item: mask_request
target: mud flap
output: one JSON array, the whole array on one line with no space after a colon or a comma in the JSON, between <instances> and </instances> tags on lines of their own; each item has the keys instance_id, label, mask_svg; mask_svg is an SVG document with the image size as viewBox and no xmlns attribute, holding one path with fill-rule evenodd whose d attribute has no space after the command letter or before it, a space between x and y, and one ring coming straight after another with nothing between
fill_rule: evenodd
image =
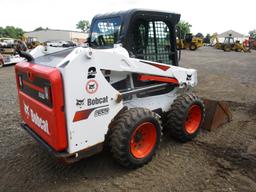
<instances>
[{"instance_id":1,"label":"mud flap","mask_svg":"<svg viewBox=\"0 0 256 192\"><path fill-rule=\"evenodd\" d=\"M232 115L227 102L221 101L211 100L207 99L203 99L206 109L206 113L204 122L202 128L210 131L219 127L226 123L230 122L232 119Z\"/></svg>"}]
</instances>

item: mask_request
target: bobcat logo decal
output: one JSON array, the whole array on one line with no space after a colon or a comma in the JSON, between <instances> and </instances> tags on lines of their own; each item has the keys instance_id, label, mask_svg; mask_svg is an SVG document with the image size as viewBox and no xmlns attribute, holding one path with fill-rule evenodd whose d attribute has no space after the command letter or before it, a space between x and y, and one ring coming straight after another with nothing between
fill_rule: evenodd
<instances>
[{"instance_id":1,"label":"bobcat logo decal","mask_svg":"<svg viewBox=\"0 0 256 192\"><path fill-rule=\"evenodd\" d=\"M188 73L187 76L186 80L189 81L192 79L192 74L189 75Z\"/></svg>"},{"instance_id":2,"label":"bobcat logo decal","mask_svg":"<svg viewBox=\"0 0 256 192\"><path fill-rule=\"evenodd\" d=\"M81 108L84 104L84 100L86 99L76 99L76 106L80 107Z\"/></svg>"}]
</instances>

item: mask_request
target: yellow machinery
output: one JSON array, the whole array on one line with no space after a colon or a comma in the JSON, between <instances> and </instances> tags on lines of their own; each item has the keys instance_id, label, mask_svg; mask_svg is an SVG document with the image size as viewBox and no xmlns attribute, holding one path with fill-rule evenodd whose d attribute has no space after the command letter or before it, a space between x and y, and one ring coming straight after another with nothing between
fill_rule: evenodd
<instances>
[{"instance_id":1,"label":"yellow machinery","mask_svg":"<svg viewBox=\"0 0 256 192\"><path fill-rule=\"evenodd\" d=\"M198 48L202 47L204 45L203 43L203 39L198 37L194 37L190 32L188 35L187 33L185 39L177 39L177 48L180 49L189 49L193 51L197 49Z\"/></svg>"},{"instance_id":2,"label":"yellow machinery","mask_svg":"<svg viewBox=\"0 0 256 192\"><path fill-rule=\"evenodd\" d=\"M224 42L222 44L222 48L223 50L228 52L230 51L245 52L250 52L250 49L248 49L242 45L239 41L235 41L234 39L235 38L231 36L231 34L227 37L225 37Z\"/></svg>"},{"instance_id":3,"label":"yellow machinery","mask_svg":"<svg viewBox=\"0 0 256 192\"><path fill-rule=\"evenodd\" d=\"M218 33L214 33L211 37L211 41L210 39L211 43L211 47L212 46L217 49L222 49L222 45L219 41L217 34Z\"/></svg>"},{"instance_id":4,"label":"yellow machinery","mask_svg":"<svg viewBox=\"0 0 256 192\"><path fill-rule=\"evenodd\" d=\"M218 38L217 33L214 33L211 37L211 44L213 47L217 49L221 49L227 52L231 51L244 52L250 52L250 50L243 46L244 45L239 42L240 41L235 41L231 34L227 37L226 36L223 43L220 43Z\"/></svg>"},{"instance_id":5,"label":"yellow machinery","mask_svg":"<svg viewBox=\"0 0 256 192\"><path fill-rule=\"evenodd\" d=\"M34 37L27 37L23 36L22 39L22 41L26 43L28 49L33 49L38 46L41 45L43 45Z\"/></svg>"}]
</instances>

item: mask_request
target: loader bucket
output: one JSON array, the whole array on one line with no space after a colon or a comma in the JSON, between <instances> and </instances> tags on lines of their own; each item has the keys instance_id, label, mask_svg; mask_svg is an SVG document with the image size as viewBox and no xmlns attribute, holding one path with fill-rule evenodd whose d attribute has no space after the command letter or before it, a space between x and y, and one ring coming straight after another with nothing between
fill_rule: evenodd
<instances>
[{"instance_id":1,"label":"loader bucket","mask_svg":"<svg viewBox=\"0 0 256 192\"><path fill-rule=\"evenodd\" d=\"M202 127L207 130L212 131L210 130L215 129L232 120L232 115L227 102L221 101L212 100L206 99L204 99L203 98L206 109L206 113L204 122Z\"/></svg>"}]
</instances>

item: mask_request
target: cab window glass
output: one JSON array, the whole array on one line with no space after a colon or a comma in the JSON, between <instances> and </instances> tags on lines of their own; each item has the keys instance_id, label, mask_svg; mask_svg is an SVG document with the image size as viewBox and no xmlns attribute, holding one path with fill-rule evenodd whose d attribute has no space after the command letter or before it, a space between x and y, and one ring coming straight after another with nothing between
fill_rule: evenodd
<instances>
[{"instance_id":1,"label":"cab window glass","mask_svg":"<svg viewBox=\"0 0 256 192\"><path fill-rule=\"evenodd\" d=\"M96 20L93 24L93 26L91 36L91 40L90 42L91 46L100 47L113 47L113 46L118 40L120 34L121 24L121 19L118 17L115 18L103 19Z\"/></svg>"},{"instance_id":2,"label":"cab window glass","mask_svg":"<svg viewBox=\"0 0 256 192\"><path fill-rule=\"evenodd\" d=\"M172 54L171 50L170 31L169 27L168 27L164 21L148 21L140 20L135 28L134 33L134 51L135 57L146 60L154 61L167 64L172 64L171 54Z\"/></svg>"}]
</instances>

